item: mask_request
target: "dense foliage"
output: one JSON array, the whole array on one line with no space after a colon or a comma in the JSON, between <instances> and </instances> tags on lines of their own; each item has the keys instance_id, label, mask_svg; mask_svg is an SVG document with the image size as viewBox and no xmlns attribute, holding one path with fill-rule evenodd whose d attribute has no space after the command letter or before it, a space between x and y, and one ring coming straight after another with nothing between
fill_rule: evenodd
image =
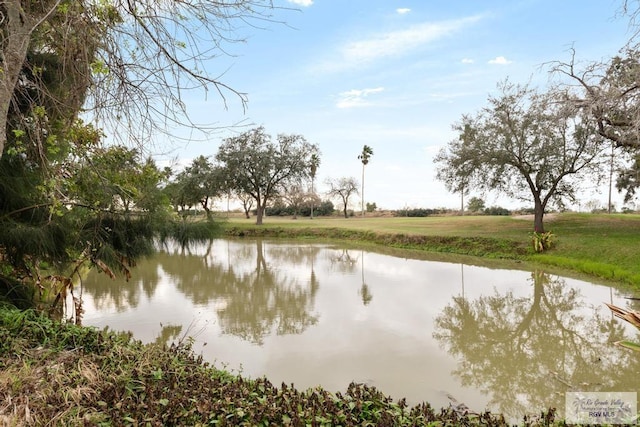
<instances>
[{"instance_id":1,"label":"dense foliage","mask_svg":"<svg viewBox=\"0 0 640 427\"><path fill-rule=\"evenodd\" d=\"M415 217L426 217L437 214L442 213L446 213L442 211L444 210L425 208L408 208L406 209L394 211L394 216Z\"/></svg>"},{"instance_id":2,"label":"dense foliage","mask_svg":"<svg viewBox=\"0 0 640 427\"><path fill-rule=\"evenodd\" d=\"M292 206L280 203L277 203L266 208L265 213L268 216L294 216L296 213ZM327 200L314 207L313 212L314 216L331 216L334 212L334 206L332 202ZM311 205L301 206L297 214L306 217L311 215Z\"/></svg>"}]
</instances>

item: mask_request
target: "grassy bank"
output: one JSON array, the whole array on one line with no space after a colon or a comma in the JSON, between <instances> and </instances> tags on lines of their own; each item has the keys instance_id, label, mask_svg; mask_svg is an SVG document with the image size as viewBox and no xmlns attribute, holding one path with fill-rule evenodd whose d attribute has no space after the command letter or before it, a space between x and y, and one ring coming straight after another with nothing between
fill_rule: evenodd
<instances>
[{"instance_id":1,"label":"grassy bank","mask_svg":"<svg viewBox=\"0 0 640 427\"><path fill-rule=\"evenodd\" d=\"M223 227L228 235L342 239L395 247L445 253L461 254L487 258L523 260L558 267L597 278L631 286L640 291L640 215L564 213L546 217L546 228L556 236L555 247L541 255L532 250L530 233L534 222L529 218L495 216L433 217L420 218L374 217L298 219L267 217L263 226L255 226L252 220L232 218Z\"/></svg>"},{"instance_id":2,"label":"grassy bank","mask_svg":"<svg viewBox=\"0 0 640 427\"><path fill-rule=\"evenodd\" d=\"M321 389L298 390L292 385L274 386L265 379L248 380L208 365L190 351L188 346L162 348L156 345L144 345L128 336L55 322L31 312L5 308L0 309L0 425L127 425L310 426L429 426L464 425L503 426L508 425L502 417L489 414L465 414L463 408L432 409L426 402L409 408L403 400L395 401L375 388L361 384L351 384L344 393L331 393ZM553 413L523 420L523 426L553 425Z\"/></svg>"}]
</instances>

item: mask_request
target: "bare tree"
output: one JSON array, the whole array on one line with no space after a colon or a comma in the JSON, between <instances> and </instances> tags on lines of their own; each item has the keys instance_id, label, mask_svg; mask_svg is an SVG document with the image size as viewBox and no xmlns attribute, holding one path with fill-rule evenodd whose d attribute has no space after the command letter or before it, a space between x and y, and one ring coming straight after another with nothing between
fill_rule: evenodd
<instances>
[{"instance_id":1,"label":"bare tree","mask_svg":"<svg viewBox=\"0 0 640 427\"><path fill-rule=\"evenodd\" d=\"M253 208L254 198L250 195L251 194L239 192L241 193L238 193L238 198L242 204L246 219L250 219L250 213L252 206Z\"/></svg>"},{"instance_id":2,"label":"bare tree","mask_svg":"<svg viewBox=\"0 0 640 427\"><path fill-rule=\"evenodd\" d=\"M349 198L354 194L358 194L358 183L356 179L352 177L344 177L336 179L327 179L325 183L330 187L328 195L332 197L338 197L341 201L343 208L344 217L348 219L348 212Z\"/></svg>"},{"instance_id":3,"label":"bare tree","mask_svg":"<svg viewBox=\"0 0 640 427\"><path fill-rule=\"evenodd\" d=\"M305 191L300 183L292 183L291 185L287 185L287 190L283 192L282 199L287 202L289 207L293 208L293 219L297 219L298 214L301 208L312 202L311 194Z\"/></svg>"},{"instance_id":4,"label":"bare tree","mask_svg":"<svg viewBox=\"0 0 640 427\"><path fill-rule=\"evenodd\" d=\"M608 141L607 145L611 151L610 172L610 189L614 170L614 163L618 163L616 186L619 192L626 191L625 202L629 201L635 196L636 190L640 185L637 166L640 155L640 51L637 46L625 50L607 62L592 62L585 65L576 64L575 51L571 49L571 59L567 62L558 61L551 64L551 70L556 75L564 77L564 101L572 108L579 110L586 120L595 122L595 132Z\"/></svg>"},{"instance_id":5,"label":"bare tree","mask_svg":"<svg viewBox=\"0 0 640 427\"><path fill-rule=\"evenodd\" d=\"M89 108L93 107L98 117L107 123L121 128L120 121L125 119L142 139L157 131L164 131L172 126L185 124L206 131L216 126L193 123L190 119L183 97L188 91L199 90L206 94L211 90L221 98L226 109L229 95L235 97L244 106L247 101L246 94L231 87L222 81L227 65L222 69L211 65L222 56L229 55L229 44L245 41L240 30L247 27L253 29L272 19L271 11L274 7L271 0L198 0L186 2L181 1L115 0L114 7L122 17L122 21L109 32L97 54L97 63L104 63L108 73L99 74L95 90L91 93Z\"/></svg>"},{"instance_id":6,"label":"bare tree","mask_svg":"<svg viewBox=\"0 0 640 427\"><path fill-rule=\"evenodd\" d=\"M576 63L574 50L572 48L570 61L566 62L558 61L553 63L551 67L552 72L570 78L564 94L567 103L580 110L595 121L598 134L614 143L619 147L635 149L640 149L640 50L627 50L620 56L616 56L608 62L595 62L579 67Z\"/></svg>"}]
</instances>

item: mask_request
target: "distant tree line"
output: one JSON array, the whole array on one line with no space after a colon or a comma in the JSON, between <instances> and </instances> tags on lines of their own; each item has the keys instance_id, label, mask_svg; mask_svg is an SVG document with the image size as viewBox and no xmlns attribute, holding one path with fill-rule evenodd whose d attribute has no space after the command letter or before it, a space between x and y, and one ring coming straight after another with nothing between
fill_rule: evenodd
<instances>
[{"instance_id":1,"label":"distant tree line","mask_svg":"<svg viewBox=\"0 0 640 427\"><path fill-rule=\"evenodd\" d=\"M295 216L299 215L305 217L311 217L311 205L307 205L300 207L296 210L294 206L276 202L273 206L267 207L265 212L267 216ZM332 216L335 211L334 205L330 200L325 200L316 205L313 210L313 214L316 216ZM258 213L254 211L254 215Z\"/></svg>"}]
</instances>

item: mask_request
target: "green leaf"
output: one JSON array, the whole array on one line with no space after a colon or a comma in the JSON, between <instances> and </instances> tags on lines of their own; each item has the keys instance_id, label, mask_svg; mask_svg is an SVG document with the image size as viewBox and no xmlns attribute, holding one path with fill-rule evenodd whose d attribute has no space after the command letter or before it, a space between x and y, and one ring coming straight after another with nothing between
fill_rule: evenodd
<instances>
[{"instance_id":1,"label":"green leaf","mask_svg":"<svg viewBox=\"0 0 640 427\"><path fill-rule=\"evenodd\" d=\"M628 341L619 341L614 344L637 351L640 351L640 344Z\"/></svg>"}]
</instances>

